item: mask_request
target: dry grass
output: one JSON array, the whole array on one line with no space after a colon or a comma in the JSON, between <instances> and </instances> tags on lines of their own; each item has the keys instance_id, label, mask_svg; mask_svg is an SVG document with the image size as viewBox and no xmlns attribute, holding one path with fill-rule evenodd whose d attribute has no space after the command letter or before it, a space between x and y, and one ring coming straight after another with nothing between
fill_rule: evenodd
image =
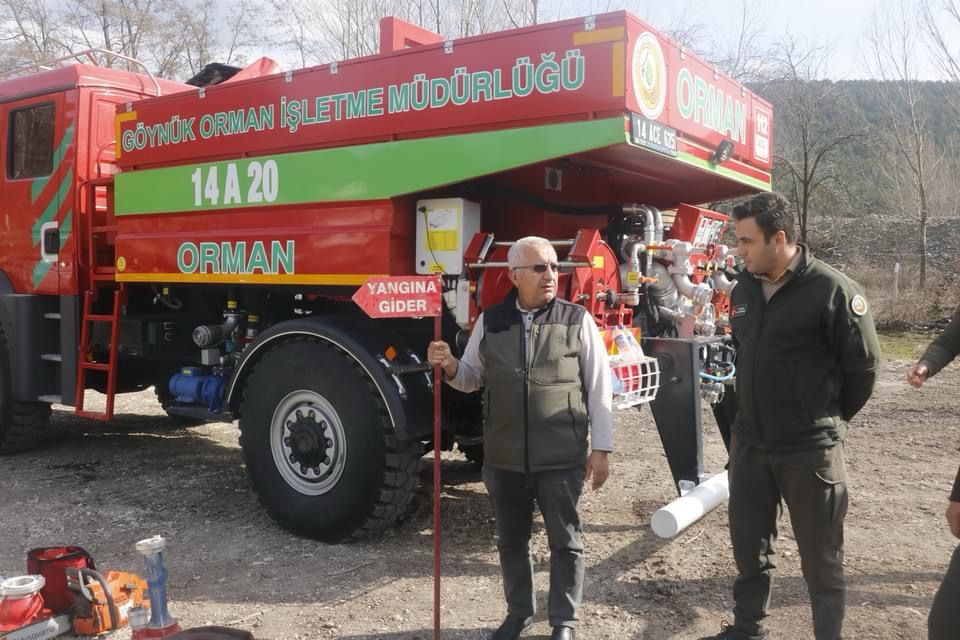
<instances>
[{"instance_id":1,"label":"dry grass","mask_svg":"<svg viewBox=\"0 0 960 640\"><path fill-rule=\"evenodd\" d=\"M902 332L880 332L879 337L881 351L885 360L892 360L914 362L921 356L931 341L933 336L929 334Z\"/></svg>"},{"instance_id":2,"label":"dry grass","mask_svg":"<svg viewBox=\"0 0 960 640\"><path fill-rule=\"evenodd\" d=\"M898 293L894 297L894 265L880 265L864 263L851 263L844 266L844 272L863 287L872 307L874 317L879 327L903 325L913 325L924 326L951 317L960 299L960 294L951 275L928 268L926 287L919 288L919 269L914 265L904 265L900 273Z\"/></svg>"}]
</instances>

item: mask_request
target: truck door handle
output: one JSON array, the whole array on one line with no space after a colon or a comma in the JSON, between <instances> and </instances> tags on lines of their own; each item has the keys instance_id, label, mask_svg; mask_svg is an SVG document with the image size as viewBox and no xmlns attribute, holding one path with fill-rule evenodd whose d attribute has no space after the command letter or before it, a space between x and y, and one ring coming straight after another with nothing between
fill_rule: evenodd
<instances>
[{"instance_id":1,"label":"truck door handle","mask_svg":"<svg viewBox=\"0 0 960 640\"><path fill-rule=\"evenodd\" d=\"M59 230L56 226L45 228L43 231L42 239L43 247L43 253L49 255L58 254L60 247L60 239Z\"/></svg>"}]
</instances>

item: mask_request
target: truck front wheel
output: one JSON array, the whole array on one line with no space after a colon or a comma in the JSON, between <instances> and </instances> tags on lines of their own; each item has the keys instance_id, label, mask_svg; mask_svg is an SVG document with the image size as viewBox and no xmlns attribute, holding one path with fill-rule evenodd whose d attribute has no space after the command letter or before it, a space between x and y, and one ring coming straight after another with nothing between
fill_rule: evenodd
<instances>
[{"instance_id":1,"label":"truck front wheel","mask_svg":"<svg viewBox=\"0 0 960 640\"><path fill-rule=\"evenodd\" d=\"M13 399L11 360L6 335L0 326L0 454L16 453L33 448L42 442L46 433L51 413L50 403L40 402L18 402Z\"/></svg>"},{"instance_id":2,"label":"truck front wheel","mask_svg":"<svg viewBox=\"0 0 960 640\"><path fill-rule=\"evenodd\" d=\"M244 390L240 419L241 443L249 478L263 506L282 527L299 534L331 543L376 532L393 524L406 510L414 494L418 478L417 471L421 449L416 442L403 442L396 439L382 398L367 374L352 358L334 345L314 339L302 338L281 343L263 356L252 373Z\"/></svg>"}]
</instances>

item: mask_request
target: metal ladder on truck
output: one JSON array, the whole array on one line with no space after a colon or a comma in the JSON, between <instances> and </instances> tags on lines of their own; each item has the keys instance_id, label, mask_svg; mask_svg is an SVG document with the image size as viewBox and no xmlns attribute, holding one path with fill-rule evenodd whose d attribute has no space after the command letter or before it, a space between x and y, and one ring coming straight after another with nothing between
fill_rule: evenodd
<instances>
[{"instance_id":1,"label":"metal ladder on truck","mask_svg":"<svg viewBox=\"0 0 960 640\"><path fill-rule=\"evenodd\" d=\"M90 179L82 185L86 192L86 205L88 214L85 226L81 231L80 276L83 287L77 369L75 415L82 417L107 421L113 418L116 390L119 344L120 315L125 299L125 287L116 281L114 240L117 230L113 210L114 185L113 176ZM84 393L89 372L100 372L106 375L104 411L89 410L85 408ZM105 353L94 354L91 342L94 323L108 326L109 332L109 345Z\"/></svg>"}]
</instances>

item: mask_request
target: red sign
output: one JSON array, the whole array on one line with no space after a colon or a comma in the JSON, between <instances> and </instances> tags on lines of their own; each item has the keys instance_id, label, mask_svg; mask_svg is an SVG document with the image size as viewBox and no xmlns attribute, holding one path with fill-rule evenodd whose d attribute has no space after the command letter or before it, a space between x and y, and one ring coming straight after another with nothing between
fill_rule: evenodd
<instances>
[{"instance_id":1,"label":"red sign","mask_svg":"<svg viewBox=\"0 0 960 640\"><path fill-rule=\"evenodd\" d=\"M439 276L381 276L370 278L351 298L372 318L400 318L441 316L441 300L442 287Z\"/></svg>"},{"instance_id":2,"label":"red sign","mask_svg":"<svg viewBox=\"0 0 960 640\"><path fill-rule=\"evenodd\" d=\"M772 112L770 105L631 14L621 10L588 19L580 18L432 44L196 90L187 90L137 102L117 114L117 165L124 169L200 162L227 157L254 156L392 140L594 118L597 113L631 112L655 125L640 127L634 143L675 157L678 152L706 159L723 139L734 143L733 158L744 165L737 170L767 172L770 167Z\"/></svg>"}]
</instances>

